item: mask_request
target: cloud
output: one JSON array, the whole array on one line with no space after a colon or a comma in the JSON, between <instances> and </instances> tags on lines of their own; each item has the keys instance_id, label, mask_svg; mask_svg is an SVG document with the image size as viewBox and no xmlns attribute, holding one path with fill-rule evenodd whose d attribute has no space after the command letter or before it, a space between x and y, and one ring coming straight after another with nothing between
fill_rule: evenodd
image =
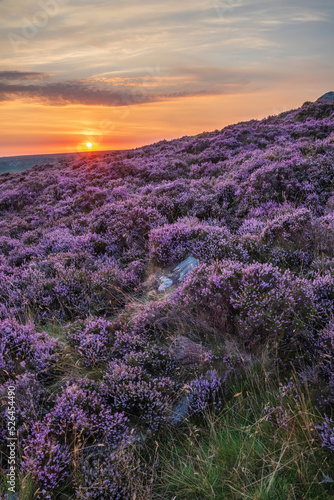
<instances>
[{"instance_id":1,"label":"cloud","mask_svg":"<svg viewBox=\"0 0 334 500\"><path fill-rule=\"evenodd\" d=\"M18 84L9 84L0 82L0 101L5 101L19 99L25 101L33 101L44 104L62 106L74 104L113 106L122 106L145 102L150 102L150 98L147 93L134 91L128 92L123 92L118 89L116 90L112 89L108 90L98 88L93 86L89 86L81 82L65 82L30 85Z\"/></svg>"},{"instance_id":2,"label":"cloud","mask_svg":"<svg viewBox=\"0 0 334 500\"><path fill-rule=\"evenodd\" d=\"M45 73L33 72L11 71L0 71L0 80L38 80L43 79L48 77L49 75Z\"/></svg>"},{"instance_id":3,"label":"cloud","mask_svg":"<svg viewBox=\"0 0 334 500\"><path fill-rule=\"evenodd\" d=\"M118 71L101 74L87 79L67 81L64 82L45 80L49 75L42 73L28 73L16 71L6 72L0 72L0 101L20 100L26 102L35 102L47 105L65 106L70 105L115 106L128 106L182 97L239 93L245 91L252 91L252 84L260 79L264 82L275 81L280 77L271 69L266 72L260 69L219 68L212 66L191 66L185 67L176 66L162 69L158 67L154 69L147 68L146 72L136 70L123 76Z\"/></svg>"},{"instance_id":4,"label":"cloud","mask_svg":"<svg viewBox=\"0 0 334 500\"><path fill-rule=\"evenodd\" d=\"M307 59L314 64L319 60L333 62L331 21L333 12L333 0L318 0L316 6L312 0L283 0L278 3L271 0L195 0L191 2L143 0L140 5L134 0L118 2L79 0L56 0L3 0L7 15L0 19L0 29L3 34L0 40L0 66L9 70L0 72L0 101L17 100L62 106L73 104L105 106L121 106L160 101L180 96L232 94L268 88L271 84L301 74L295 61ZM48 1L60 3L55 14L48 14L48 22L39 24L36 15ZM19 50L15 52L8 39L12 32L23 39ZM30 38L26 34L28 22L36 25ZM161 67L160 73L152 77L150 68ZM311 77L312 71L301 76Z\"/></svg>"},{"instance_id":5,"label":"cloud","mask_svg":"<svg viewBox=\"0 0 334 500\"><path fill-rule=\"evenodd\" d=\"M324 22L328 21L328 16L325 14L318 13L314 12L306 12L299 15L297 15L291 18L291 21L294 22L299 23L299 22L303 23L314 22Z\"/></svg>"}]
</instances>

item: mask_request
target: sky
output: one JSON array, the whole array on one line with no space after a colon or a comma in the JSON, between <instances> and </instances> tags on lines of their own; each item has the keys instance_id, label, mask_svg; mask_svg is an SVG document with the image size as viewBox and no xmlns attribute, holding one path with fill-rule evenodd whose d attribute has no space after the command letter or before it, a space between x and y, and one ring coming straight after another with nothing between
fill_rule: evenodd
<instances>
[{"instance_id":1,"label":"sky","mask_svg":"<svg viewBox=\"0 0 334 500\"><path fill-rule=\"evenodd\" d=\"M323 94L334 89L334 0L163 0L94 0L0 0L0 156L52 153L88 150L87 143L91 143L91 150L127 149L154 142L222 128L229 124L275 114L301 105L306 101L314 101Z\"/></svg>"}]
</instances>

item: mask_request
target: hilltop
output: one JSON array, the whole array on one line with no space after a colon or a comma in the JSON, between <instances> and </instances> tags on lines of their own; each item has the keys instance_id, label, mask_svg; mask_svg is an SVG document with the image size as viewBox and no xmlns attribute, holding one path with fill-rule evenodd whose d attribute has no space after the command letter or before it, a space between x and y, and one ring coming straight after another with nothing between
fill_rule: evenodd
<instances>
[{"instance_id":1,"label":"hilltop","mask_svg":"<svg viewBox=\"0 0 334 500\"><path fill-rule=\"evenodd\" d=\"M333 499L334 405L333 351L334 341L334 100L320 98L317 102L258 121L244 122L218 130L126 151L96 153L81 158L60 160L57 165L44 164L22 172L0 174L0 354L1 400L11 386L16 394L18 441L18 483L20 498L140 499L279 498ZM7 469L5 430L0 435L3 471ZM0 414L3 429L8 428L5 403Z\"/></svg>"}]
</instances>

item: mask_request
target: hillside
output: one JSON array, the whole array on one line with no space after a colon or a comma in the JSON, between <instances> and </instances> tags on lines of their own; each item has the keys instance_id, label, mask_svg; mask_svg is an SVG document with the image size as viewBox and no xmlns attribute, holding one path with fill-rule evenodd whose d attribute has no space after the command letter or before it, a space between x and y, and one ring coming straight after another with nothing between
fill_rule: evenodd
<instances>
[{"instance_id":1,"label":"hillside","mask_svg":"<svg viewBox=\"0 0 334 500\"><path fill-rule=\"evenodd\" d=\"M42 498L117 499L257 499L334 498L334 383L333 366L334 328L334 100L321 99L280 115L229 126L222 130L158 143L130 151L95 154L76 160L61 160L58 166L40 165L24 172L0 174L0 368L2 469L7 472L7 399L9 392L16 396L17 468L16 488L20 499Z\"/></svg>"}]
</instances>

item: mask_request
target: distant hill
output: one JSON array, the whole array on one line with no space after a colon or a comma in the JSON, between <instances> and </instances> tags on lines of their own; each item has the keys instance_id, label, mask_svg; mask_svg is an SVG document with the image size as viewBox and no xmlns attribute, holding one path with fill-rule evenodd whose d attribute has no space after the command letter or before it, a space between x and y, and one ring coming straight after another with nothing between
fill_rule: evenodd
<instances>
[{"instance_id":1,"label":"distant hill","mask_svg":"<svg viewBox=\"0 0 334 500\"><path fill-rule=\"evenodd\" d=\"M0 157L0 174L6 172L17 172L29 169L36 165L51 164L53 165L65 160L69 160L87 155L94 154L90 152L83 152L81 153L72 153L54 154L32 155L11 156L5 157Z\"/></svg>"},{"instance_id":2,"label":"distant hill","mask_svg":"<svg viewBox=\"0 0 334 500\"><path fill-rule=\"evenodd\" d=\"M33 166L41 164L55 164L61 160L70 158L75 156L75 152L74 154L63 154L41 155L14 156L6 157L0 157L0 174L4 172L17 172L32 168Z\"/></svg>"}]
</instances>

